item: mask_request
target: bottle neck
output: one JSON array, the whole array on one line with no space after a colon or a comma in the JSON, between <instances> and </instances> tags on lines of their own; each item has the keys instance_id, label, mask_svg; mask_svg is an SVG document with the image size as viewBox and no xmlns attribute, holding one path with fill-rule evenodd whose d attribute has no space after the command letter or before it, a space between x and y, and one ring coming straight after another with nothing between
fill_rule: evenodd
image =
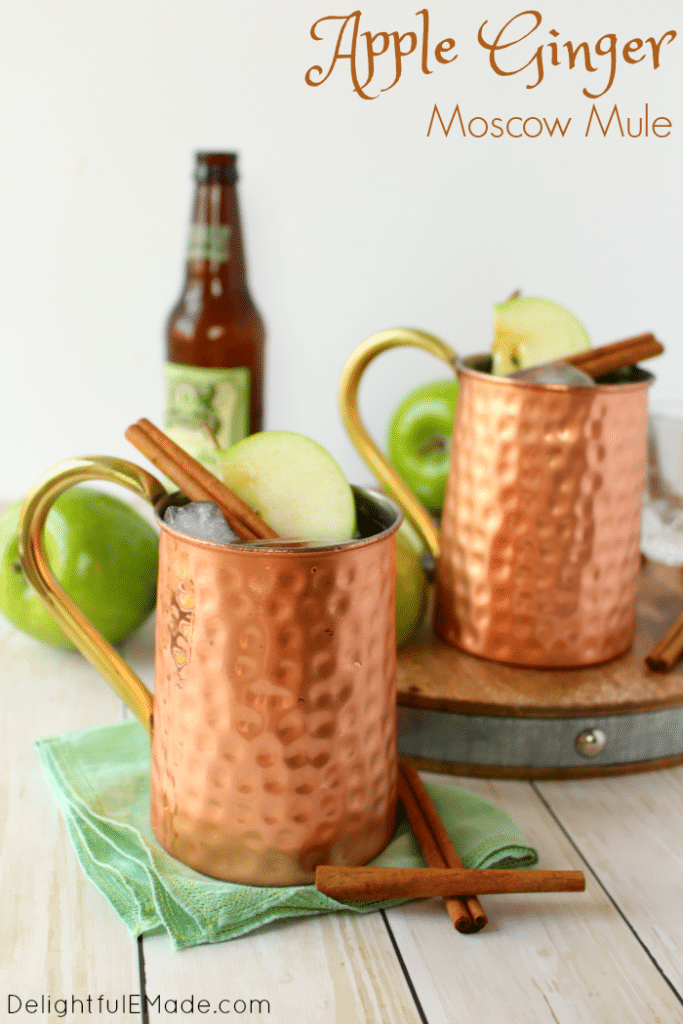
<instances>
[{"instance_id":1,"label":"bottle neck","mask_svg":"<svg viewBox=\"0 0 683 1024\"><path fill-rule=\"evenodd\" d=\"M197 185L187 255L187 280L208 282L218 278L222 285L233 289L246 287L244 259L236 186L223 182L199 182Z\"/></svg>"}]
</instances>

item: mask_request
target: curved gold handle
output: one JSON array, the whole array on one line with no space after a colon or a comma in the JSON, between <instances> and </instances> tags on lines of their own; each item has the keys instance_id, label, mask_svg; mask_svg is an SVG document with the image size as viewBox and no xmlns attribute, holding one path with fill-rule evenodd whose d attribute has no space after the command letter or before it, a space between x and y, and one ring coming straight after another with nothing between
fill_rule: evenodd
<instances>
[{"instance_id":1,"label":"curved gold handle","mask_svg":"<svg viewBox=\"0 0 683 1024\"><path fill-rule=\"evenodd\" d=\"M399 504L406 516L420 532L434 557L438 558L440 550L438 532L431 517L400 476L371 439L361 419L357 404L357 392L362 374L371 361L382 352L394 347L410 346L423 349L445 362L455 371L457 354L444 342L436 336L418 330L406 328L397 328L377 333L358 346L347 362L342 372L339 388L339 400L341 416L345 427L355 447L369 468L381 483L389 496Z\"/></svg>"},{"instance_id":2,"label":"curved gold handle","mask_svg":"<svg viewBox=\"0 0 683 1024\"><path fill-rule=\"evenodd\" d=\"M24 500L18 526L18 548L22 568L28 581L55 620L84 656L104 677L151 734L153 701L152 694L117 652L93 626L57 581L47 561L43 546L42 533L49 510L58 496L73 485L90 480L102 480L122 485L153 504L166 494L166 490L156 478L136 465L125 460L103 456L74 458L56 465L35 483Z\"/></svg>"}]
</instances>

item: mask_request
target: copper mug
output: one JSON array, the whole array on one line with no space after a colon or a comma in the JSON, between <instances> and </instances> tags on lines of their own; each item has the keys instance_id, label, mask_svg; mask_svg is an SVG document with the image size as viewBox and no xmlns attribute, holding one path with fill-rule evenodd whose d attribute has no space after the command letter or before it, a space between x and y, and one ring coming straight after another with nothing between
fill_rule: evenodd
<instances>
[{"instance_id":1,"label":"copper mug","mask_svg":"<svg viewBox=\"0 0 683 1024\"><path fill-rule=\"evenodd\" d=\"M603 662L626 652L634 638L640 569L640 527L646 463L647 390L654 377L637 366L593 387L541 384L491 375L491 355L479 355L460 360L451 348L435 336L411 329L394 329L374 335L357 348L344 367L340 383L340 408L348 434L367 465L417 528L437 561L434 629L447 643L484 658L523 666L576 667ZM451 458L440 529L369 437L357 409L357 388L365 368L382 351L404 345L422 348L447 363L460 379Z\"/></svg>"},{"instance_id":2,"label":"copper mug","mask_svg":"<svg viewBox=\"0 0 683 1024\"><path fill-rule=\"evenodd\" d=\"M177 859L208 876L252 885L287 885L311 883L317 864L363 864L383 850L393 834L397 794L395 582L395 533L402 518L399 508L382 496L355 487L359 539L322 546L262 541L221 546L178 533L162 521L166 506L187 501L181 494L168 495L160 482L144 470L125 460L94 456L60 464L39 480L25 500L19 531L20 556L28 579L69 638L103 675L152 735L150 796L152 829L162 846ZM41 538L46 515L57 496L73 484L95 479L119 483L153 504L160 532L156 618L154 695L89 622L57 583L46 561Z\"/></svg>"}]
</instances>

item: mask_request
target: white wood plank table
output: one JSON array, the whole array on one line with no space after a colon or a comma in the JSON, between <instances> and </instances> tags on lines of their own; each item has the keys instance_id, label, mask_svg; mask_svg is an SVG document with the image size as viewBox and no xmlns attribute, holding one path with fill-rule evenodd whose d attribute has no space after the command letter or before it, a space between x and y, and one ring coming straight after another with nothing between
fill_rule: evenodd
<instances>
[{"instance_id":1,"label":"white wood plank table","mask_svg":"<svg viewBox=\"0 0 683 1024\"><path fill-rule=\"evenodd\" d=\"M0 792L0 908L1 950L0 1021L107 1022L258 1019L280 1024L499 1024L593 1024L668 1024L683 1019L683 767L615 778L536 783L437 777L485 795L507 811L540 852L540 867L582 869L587 877L586 893L483 897L490 924L476 936L456 934L440 900L415 901L386 912L360 917L349 913L277 923L234 941L175 952L164 934L133 941L112 909L82 874L33 749L34 738L116 720L126 714L116 696L80 656L46 648L15 630L4 619L0 621L2 768ZM150 622L127 646L126 654L146 683L151 684L152 635ZM122 1010L121 996L141 993L151 1002L146 1012Z\"/></svg>"}]
</instances>

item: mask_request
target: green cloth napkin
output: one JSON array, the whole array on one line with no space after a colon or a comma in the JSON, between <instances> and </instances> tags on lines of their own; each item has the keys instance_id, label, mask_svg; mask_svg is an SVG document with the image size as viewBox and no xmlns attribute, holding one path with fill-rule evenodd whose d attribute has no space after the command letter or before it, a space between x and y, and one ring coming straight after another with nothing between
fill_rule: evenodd
<instances>
[{"instance_id":1,"label":"green cloth napkin","mask_svg":"<svg viewBox=\"0 0 683 1024\"><path fill-rule=\"evenodd\" d=\"M149 825L149 794L150 750L148 734L137 721L132 720L35 741L41 763L65 819L70 837L84 872L107 899L135 937L163 926L177 949L234 938L275 920L346 910L365 913L405 901L339 903L309 885L273 888L245 886L211 879L178 862L159 845ZM466 867L532 867L539 859L508 815L481 797L457 787L428 783L427 788ZM372 864L402 867L424 867L418 846L405 818L400 814L394 838Z\"/></svg>"}]
</instances>

